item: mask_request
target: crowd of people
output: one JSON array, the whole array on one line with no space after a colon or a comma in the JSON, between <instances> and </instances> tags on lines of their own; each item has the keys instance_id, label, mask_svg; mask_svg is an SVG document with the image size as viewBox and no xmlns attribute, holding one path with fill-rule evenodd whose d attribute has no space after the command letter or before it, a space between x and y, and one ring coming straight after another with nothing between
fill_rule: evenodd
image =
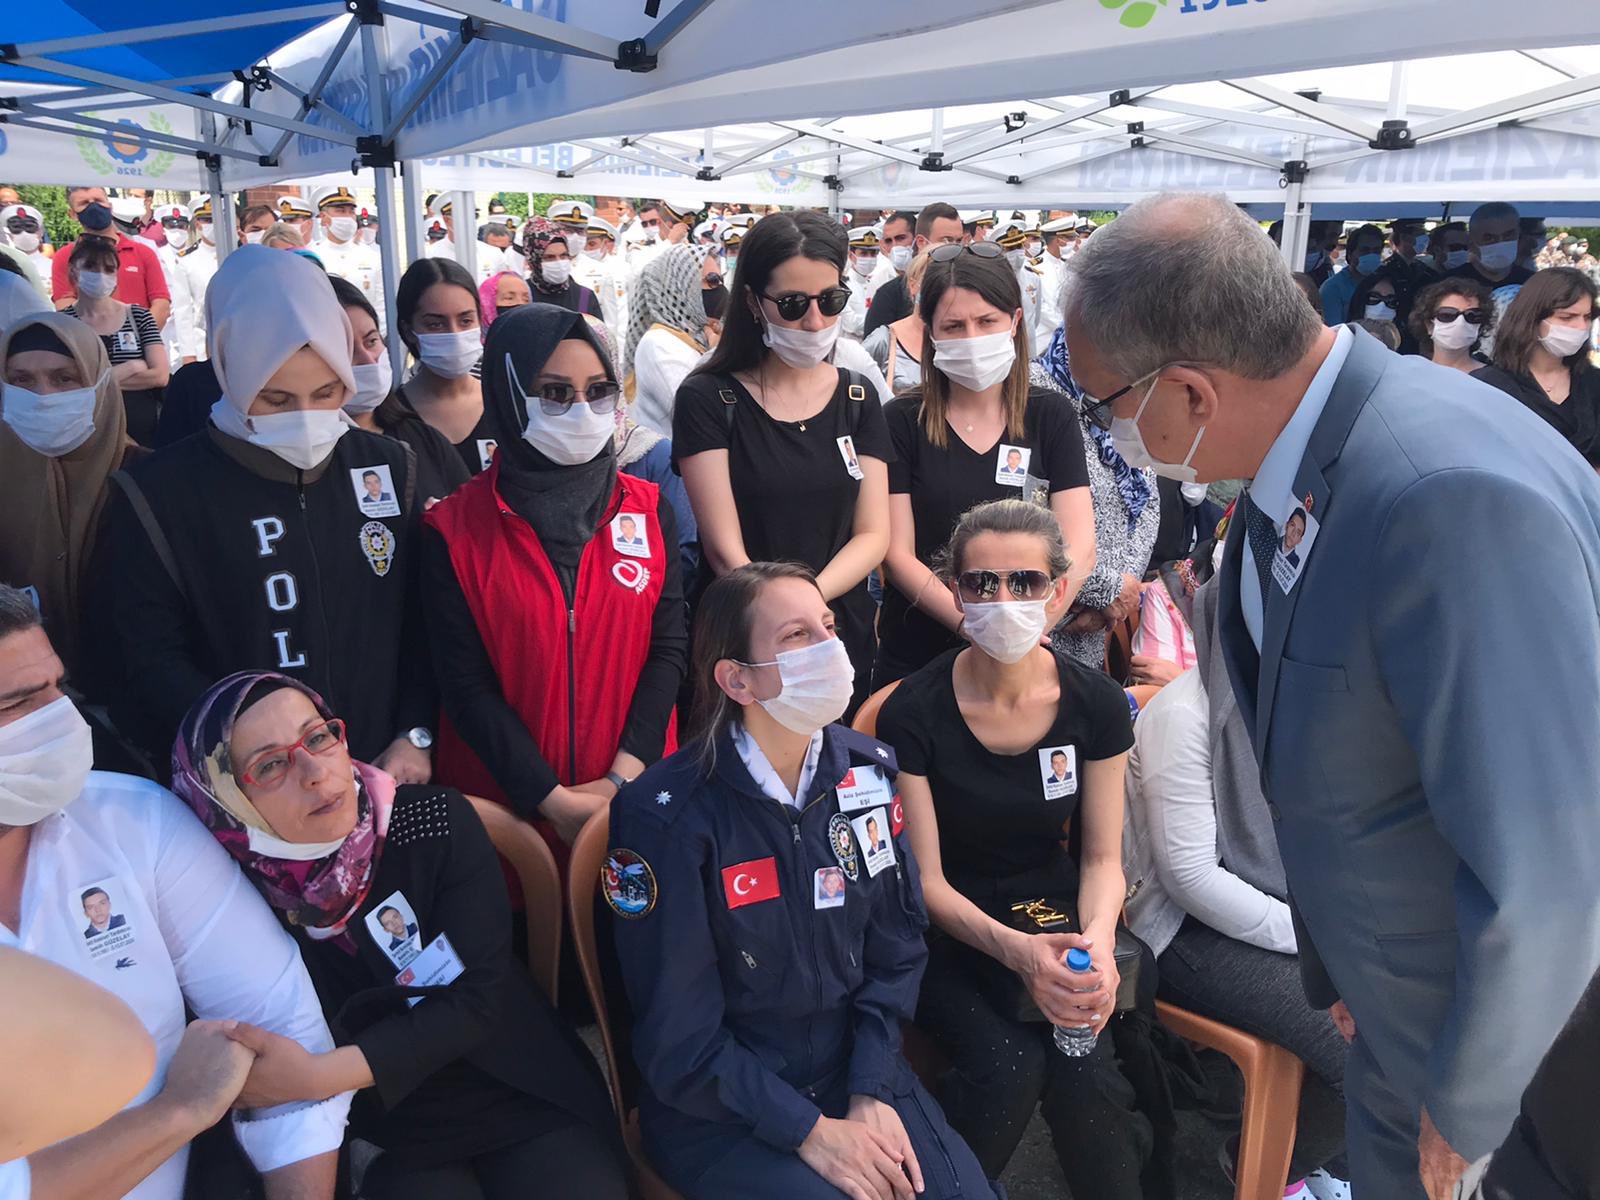
<instances>
[{"instance_id":1,"label":"crowd of people","mask_svg":"<svg viewBox=\"0 0 1600 1200\"><path fill-rule=\"evenodd\" d=\"M238 212L240 245L218 260L212 197L150 209L92 187L66 189L82 235L40 261L39 212L13 202L0 219L0 999L41 1024L6 1035L86 1091L76 1122L51 1109L0 1147L0 1198L220 1196L242 1174L270 1200L629 1197L639 1162L687 1200L1005 1197L999 1179L1037 1113L1073 1196L1120 1200L1177 1196L1176 1110L1204 1084L1156 1016L1158 999L1285 1047L1308 1068L1286 1197L1447 1199L1600 1195L1600 1163L1568 1101L1582 1088L1545 1051L1593 1044L1600 917L1582 882L1600 846L1591 782L1600 772L1600 380L1593 344L1599 270L1584 245L1488 203L1459 224L1316 225L1299 274L1260 224L1220 197L1156 196L1098 228L1069 215L958 212L691 211L642 200L619 228L576 199L522 221L491 211L469 256L459 194L429 203L426 246L385 303L372 216L343 186ZM544 837L564 875L587 830L607 845L596 889L606 1004L638 1137L632 1152L568 993L552 1004L512 946L529 915L506 885L475 804L500 805ZM128 1054L87 1069L60 1040L59 1011L94 1011L127 1033ZM1488 569L1462 576L1463 528Z\"/></svg>"}]
</instances>

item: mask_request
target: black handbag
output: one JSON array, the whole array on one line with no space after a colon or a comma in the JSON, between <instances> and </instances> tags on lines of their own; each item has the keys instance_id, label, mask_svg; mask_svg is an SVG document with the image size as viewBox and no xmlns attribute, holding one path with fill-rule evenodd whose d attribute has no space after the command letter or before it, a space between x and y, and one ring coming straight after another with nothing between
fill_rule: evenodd
<instances>
[{"instance_id":1,"label":"black handbag","mask_svg":"<svg viewBox=\"0 0 1600 1200\"><path fill-rule=\"evenodd\" d=\"M1113 956L1121 979L1114 1001L1114 1010L1120 1012L1153 1005L1154 971L1143 968L1146 957L1155 963L1148 947L1119 919ZM1007 926L1028 934L1080 932L1072 904L1057 897L1038 896L1020 899L989 915ZM1047 1023L1048 1019L1037 1006L1020 976L988 955L977 955L984 967L980 979L991 1003L1003 1015L1020 1022Z\"/></svg>"}]
</instances>

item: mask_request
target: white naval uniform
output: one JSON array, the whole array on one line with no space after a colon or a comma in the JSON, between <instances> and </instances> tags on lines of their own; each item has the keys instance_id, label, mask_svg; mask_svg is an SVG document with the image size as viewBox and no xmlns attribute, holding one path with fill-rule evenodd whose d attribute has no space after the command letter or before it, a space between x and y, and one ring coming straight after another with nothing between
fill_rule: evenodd
<instances>
[{"instance_id":1,"label":"white naval uniform","mask_svg":"<svg viewBox=\"0 0 1600 1200\"><path fill-rule=\"evenodd\" d=\"M880 286L876 267L872 276L864 279L852 266L848 266L845 273L845 281L850 293L850 298L841 316L841 336L856 341L861 340L871 300Z\"/></svg>"},{"instance_id":2,"label":"white naval uniform","mask_svg":"<svg viewBox=\"0 0 1600 1200\"><path fill-rule=\"evenodd\" d=\"M180 366L182 358L192 358L200 362L207 358L205 304L206 291L218 265L215 246L199 238L195 243L177 255L174 274L170 277L173 315L181 358L173 361L173 370Z\"/></svg>"},{"instance_id":3,"label":"white naval uniform","mask_svg":"<svg viewBox=\"0 0 1600 1200\"><path fill-rule=\"evenodd\" d=\"M380 253L376 247L363 245L356 241L340 243L328 238L318 246L316 252L328 275L343 279L358 287L377 312L380 334L387 329Z\"/></svg>"},{"instance_id":4,"label":"white naval uniform","mask_svg":"<svg viewBox=\"0 0 1600 1200\"><path fill-rule=\"evenodd\" d=\"M174 371L182 364L182 343L177 316L179 289L178 278L178 261L180 252L165 244L157 248L156 252L166 280L171 301L171 309L166 323L161 330L162 340L168 354L169 368Z\"/></svg>"}]
</instances>

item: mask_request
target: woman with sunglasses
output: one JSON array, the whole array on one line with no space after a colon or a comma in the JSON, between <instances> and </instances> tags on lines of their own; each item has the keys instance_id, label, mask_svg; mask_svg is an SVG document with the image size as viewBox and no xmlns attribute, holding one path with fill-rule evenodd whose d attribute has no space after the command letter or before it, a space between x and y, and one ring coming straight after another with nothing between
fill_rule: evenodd
<instances>
[{"instance_id":1,"label":"woman with sunglasses","mask_svg":"<svg viewBox=\"0 0 1600 1200\"><path fill-rule=\"evenodd\" d=\"M937 564L972 645L948 652L903 681L882 707L877 734L897 751L907 840L921 870L923 894L933 928L916 1023L937 1039L952 1061L939 1090L939 1101L990 1177L1002 1173L1036 1108L1041 1108L1072 1195L1106 1200L1139 1200L1153 1145L1152 1123L1136 1109L1134 1089L1118 1068L1110 1023L1120 978L1113 953L1124 888L1121 860L1124 770L1133 735L1127 701L1115 681L1041 645L1040 637L1069 607L1071 565L1056 517L1039 505L1008 498L980 505L961 516ZM1039 897L1075 917L1080 933L1024 933L1015 922L1014 904ZM1087 1056L1066 1056L1052 1043L1052 1025L1092 1028L1100 1037ZM1073 947L1088 951L1091 970L1070 973L1062 960ZM1069 832L1081 851L1068 852Z\"/></svg>"},{"instance_id":2,"label":"woman with sunglasses","mask_svg":"<svg viewBox=\"0 0 1600 1200\"><path fill-rule=\"evenodd\" d=\"M962 513L985 501L1014 497L1043 505L1055 516L1067 546L1078 548L1080 577L1093 563L1094 522L1080 430L1070 403L1055 391L1030 387L1022 298L1016 276L994 242L934 247L920 285L917 316L928 334L921 351L922 387L897 398L884 409L896 457L890 468L890 545L886 561L889 582L879 623L880 646L872 683L876 690L962 645L962 611L930 569L934 554L944 546Z\"/></svg>"},{"instance_id":3,"label":"woman with sunglasses","mask_svg":"<svg viewBox=\"0 0 1600 1200\"><path fill-rule=\"evenodd\" d=\"M1502 314L1494 343L1493 364L1476 371L1473 377L1507 392L1561 433L1592 464L1600 468L1600 372L1592 361L1594 324L1597 316L1597 285L1587 274L1574 268L1553 268L1538 272L1524 285Z\"/></svg>"},{"instance_id":4,"label":"woman with sunglasses","mask_svg":"<svg viewBox=\"0 0 1600 1200\"><path fill-rule=\"evenodd\" d=\"M512 955L509 904L493 848L477 815L458 791L431 785L405 785L350 754L344 724L314 690L282 674L254 671L231 675L210 688L183 719L172 753L174 786L293 936L338 1045L320 1055L279 1034L241 1023L230 1035L256 1053L241 1101L258 1107L317 1100L355 1090L350 1132L384 1150L364 1175L361 1195L376 1200L508 1199L526 1196L532 1178L551 1196L626 1197L626 1170L607 1096L592 1057Z\"/></svg>"},{"instance_id":5,"label":"woman with sunglasses","mask_svg":"<svg viewBox=\"0 0 1600 1200\"><path fill-rule=\"evenodd\" d=\"M618 471L614 432L620 391L608 354L587 320L574 312L535 302L503 316L491 330L484 357L485 409L507 433L490 468L426 513L423 552L425 608L446 723L439 740L435 778L505 804L560 848L629 781L677 743L672 711L687 656L678 536L672 506L655 484Z\"/></svg>"},{"instance_id":6,"label":"woman with sunglasses","mask_svg":"<svg viewBox=\"0 0 1600 1200\"><path fill-rule=\"evenodd\" d=\"M875 380L831 362L849 292L844 284L847 250L843 228L823 214L802 211L767 215L744 240L725 313L723 334L716 349L679 388L673 419L674 460L685 482L700 530L702 557L699 587L749 561L797 560L810 568L837 617L839 634L856 669L851 711L864 699L874 656L876 607L866 587L867 578L885 557L889 538L887 465L892 453Z\"/></svg>"},{"instance_id":7,"label":"woman with sunglasses","mask_svg":"<svg viewBox=\"0 0 1600 1200\"><path fill-rule=\"evenodd\" d=\"M1477 349L1483 337L1492 331L1495 308L1490 290L1486 285L1470 278L1457 277L1432 284L1419 293L1410 316L1410 327L1420 352L1436 364L1469 373L1489 364L1490 360Z\"/></svg>"}]
</instances>

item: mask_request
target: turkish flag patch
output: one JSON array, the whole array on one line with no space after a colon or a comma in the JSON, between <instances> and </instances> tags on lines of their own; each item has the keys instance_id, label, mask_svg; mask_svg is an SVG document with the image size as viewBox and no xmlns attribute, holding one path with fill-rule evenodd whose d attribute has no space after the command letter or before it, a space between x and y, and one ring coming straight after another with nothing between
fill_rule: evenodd
<instances>
[{"instance_id":1,"label":"turkish flag patch","mask_svg":"<svg viewBox=\"0 0 1600 1200\"><path fill-rule=\"evenodd\" d=\"M753 903L777 898L781 895L775 856L749 861L726 867L721 871L727 905L730 910Z\"/></svg>"},{"instance_id":2,"label":"turkish flag patch","mask_svg":"<svg viewBox=\"0 0 1600 1200\"><path fill-rule=\"evenodd\" d=\"M892 801L891 810L891 823L893 836L898 836L904 828L903 804L900 796L895 794Z\"/></svg>"}]
</instances>

